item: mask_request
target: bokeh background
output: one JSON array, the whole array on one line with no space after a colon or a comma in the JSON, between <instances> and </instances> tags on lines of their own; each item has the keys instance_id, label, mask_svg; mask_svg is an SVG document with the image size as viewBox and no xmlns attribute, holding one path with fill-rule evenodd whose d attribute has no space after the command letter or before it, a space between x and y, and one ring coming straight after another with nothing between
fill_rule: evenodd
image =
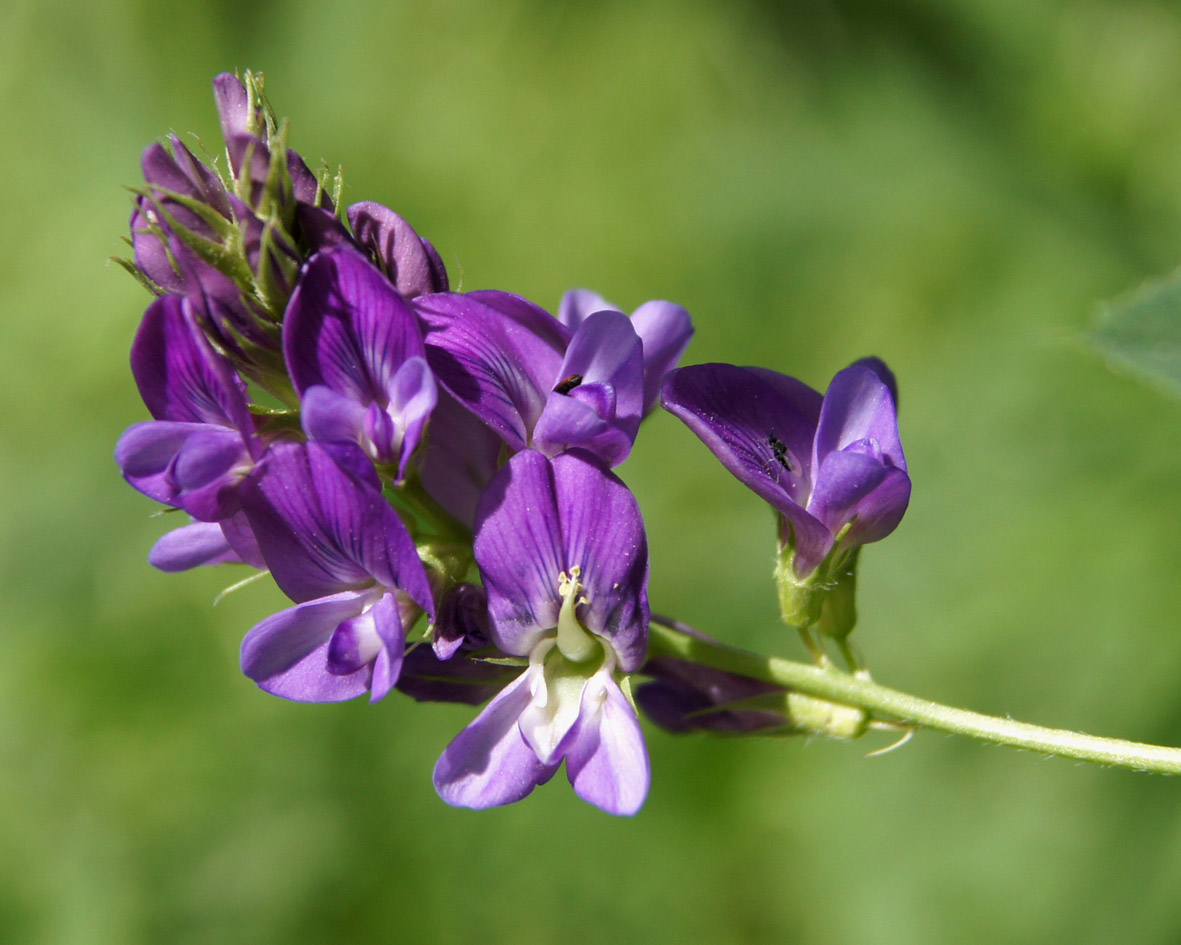
<instances>
[{"instance_id":1,"label":"bokeh background","mask_svg":"<svg viewBox=\"0 0 1181 945\"><path fill-rule=\"evenodd\" d=\"M142 147L169 130L217 140L209 81L219 70L261 69L304 157L344 165L348 200L382 200L434 241L465 288L505 287L553 308L566 287L585 284L628 308L655 297L687 305L699 326L689 360L765 364L822 387L836 370L866 353L882 355L897 371L915 500L897 534L863 554L860 643L880 681L942 701L1038 722L1151 741L1181 744L1181 406L1110 370L1080 343L1096 304L1181 261L1181 9L1141 0L898 0L627 0L194 2L6 0L0 8L0 327L0 941L17 945L384 942L493 943L1173 943L1181 939L1181 781L1100 770L925 733L886 757L862 757L887 742L680 739L650 730L654 789L638 818L617 821L578 801L560 777L519 806L481 813L447 809L429 784L434 760L471 711L406 701L302 707L262 695L236 669L241 634L279 603L261 584L210 604L237 572L153 573L144 555L168 525L118 477L111 450L122 428L146 417L127 369L127 351L147 295L106 258L120 252ZM644 506L653 551L653 604L736 644L800 653L775 623L770 515L670 416L655 416L622 472Z\"/></svg>"}]
</instances>

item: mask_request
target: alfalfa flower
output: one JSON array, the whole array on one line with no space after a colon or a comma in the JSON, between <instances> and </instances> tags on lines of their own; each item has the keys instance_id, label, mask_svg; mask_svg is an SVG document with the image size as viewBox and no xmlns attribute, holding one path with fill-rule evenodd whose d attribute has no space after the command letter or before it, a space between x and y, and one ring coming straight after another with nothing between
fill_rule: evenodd
<instances>
[{"instance_id":1,"label":"alfalfa flower","mask_svg":"<svg viewBox=\"0 0 1181 945\"><path fill-rule=\"evenodd\" d=\"M692 429L735 477L770 503L779 517L779 562L777 570L783 619L799 627L821 626L825 631L840 637L853 628L851 594L858 548L890 535L901 519L909 501L911 485L898 432L894 376L879 359L860 360L836 375L823 396L800 381L766 369L725 364L696 365L673 371L664 384L663 405ZM822 621L821 609L828 603L832 619Z\"/></svg>"}]
</instances>

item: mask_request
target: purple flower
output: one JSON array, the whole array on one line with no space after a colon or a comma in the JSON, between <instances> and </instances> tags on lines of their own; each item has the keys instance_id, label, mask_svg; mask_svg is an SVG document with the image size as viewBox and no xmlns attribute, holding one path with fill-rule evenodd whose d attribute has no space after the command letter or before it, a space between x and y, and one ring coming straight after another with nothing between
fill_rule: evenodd
<instances>
[{"instance_id":1,"label":"purple flower","mask_svg":"<svg viewBox=\"0 0 1181 945\"><path fill-rule=\"evenodd\" d=\"M453 805L482 808L518 801L553 776L563 760L577 795L609 812L626 816L639 811L650 783L648 761L636 713L618 680L641 666L647 647L647 546L638 506L627 488L592 455L574 450L550 459L533 450L515 455L490 484L477 512L474 552L487 592L492 641L505 653L529 659L528 669L508 685L446 749L435 768L435 786L444 800Z\"/></svg>"},{"instance_id":2,"label":"purple flower","mask_svg":"<svg viewBox=\"0 0 1181 945\"><path fill-rule=\"evenodd\" d=\"M407 302L367 260L352 249L341 247L316 254L306 266L285 314L283 346L292 383L301 398L302 424L310 438L324 442L347 441L359 443L375 464L395 466L397 481L402 481L437 400L436 384L424 356L425 352L417 318Z\"/></svg>"},{"instance_id":3,"label":"purple flower","mask_svg":"<svg viewBox=\"0 0 1181 945\"><path fill-rule=\"evenodd\" d=\"M418 644L408 647L396 688L418 701L439 701L478 705L492 697L519 673L516 667L488 659L502 659L504 655L493 647L488 626L487 597L483 588L469 583L460 583L452 587L440 601L437 619L432 630L432 645Z\"/></svg>"},{"instance_id":4,"label":"purple flower","mask_svg":"<svg viewBox=\"0 0 1181 945\"><path fill-rule=\"evenodd\" d=\"M431 243L418 235L408 222L388 208L374 202L362 202L349 206L347 214L357 242L369 251L401 295L408 300L424 294L445 292L449 290L448 276L441 258Z\"/></svg>"},{"instance_id":5,"label":"purple flower","mask_svg":"<svg viewBox=\"0 0 1181 945\"><path fill-rule=\"evenodd\" d=\"M276 443L242 488L242 504L275 582L297 605L267 618L251 630L242 642L242 671L266 691L292 700L316 702L347 700L369 690L372 702L383 698L397 681L404 653L406 628L422 608L433 618L434 606L427 575L406 527L382 495L373 467L355 444Z\"/></svg>"},{"instance_id":6,"label":"purple flower","mask_svg":"<svg viewBox=\"0 0 1181 945\"><path fill-rule=\"evenodd\" d=\"M154 302L147 310L132 347L131 364L141 395L154 420L136 424L123 433L114 454L126 480L135 488L162 503L181 508L200 521L215 522L227 519L238 510L238 486L262 453L263 445L254 434L254 425L246 399L246 387L225 359L215 353L196 323L190 304L179 296L167 295Z\"/></svg>"},{"instance_id":7,"label":"purple flower","mask_svg":"<svg viewBox=\"0 0 1181 945\"><path fill-rule=\"evenodd\" d=\"M170 221L207 240L214 241L221 236L213 220L219 217L228 222L231 217L230 203L223 183L216 173L197 159L178 137L170 136L167 147L158 143L145 148L140 165L151 196L138 197L130 222L135 262L144 275L164 291L185 294L190 287L174 259L176 252L190 253L184 246L170 246L165 231Z\"/></svg>"},{"instance_id":8,"label":"purple flower","mask_svg":"<svg viewBox=\"0 0 1181 945\"><path fill-rule=\"evenodd\" d=\"M896 393L893 376L880 360L864 359L836 374L824 397L797 380L765 369L719 364L697 365L676 370L665 380L663 405L691 428L738 479L773 505L780 517L781 582L821 584L830 579L842 584L851 580L849 556L858 546L884 538L898 525L908 504L911 486L897 428ZM800 617L811 624L818 618L814 610Z\"/></svg>"},{"instance_id":9,"label":"purple flower","mask_svg":"<svg viewBox=\"0 0 1181 945\"><path fill-rule=\"evenodd\" d=\"M154 143L145 150L141 163L146 186L144 194L138 198L130 222L135 266L157 291L182 295L190 301L203 327L211 332L223 349L241 353L245 347L274 347L275 340L262 325L257 304L246 301L235 278L250 279L250 270L244 261L236 265L221 250L223 243L236 238L235 207L241 202L229 192L215 172L198 160L175 135L166 146ZM221 267L209 261L220 253Z\"/></svg>"},{"instance_id":10,"label":"purple flower","mask_svg":"<svg viewBox=\"0 0 1181 945\"><path fill-rule=\"evenodd\" d=\"M514 452L531 447L551 456L578 447L594 453L612 467L626 459L637 433L643 409L643 345L630 322L622 313L607 311L592 314L572 333L539 307L520 297L495 290L461 294L449 293L421 296L414 305L427 328L427 358L440 383L462 404L497 432Z\"/></svg>"},{"instance_id":11,"label":"purple flower","mask_svg":"<svg viewBox=\"0 0 1181 945\"><path fill-rule=\"evenodd\" d=\"M655 300L644 303L631 314L631 324L643 344L643 414L649 413L658 403L663 379L676 365L691 340L694 330L689 314L683 307L667 301ZM606 310L619 312L618 308L588 289L573 289L565 293L559 306L557 317L562 324L574 331L593 313Z\"/></svg>"}]
</instances>

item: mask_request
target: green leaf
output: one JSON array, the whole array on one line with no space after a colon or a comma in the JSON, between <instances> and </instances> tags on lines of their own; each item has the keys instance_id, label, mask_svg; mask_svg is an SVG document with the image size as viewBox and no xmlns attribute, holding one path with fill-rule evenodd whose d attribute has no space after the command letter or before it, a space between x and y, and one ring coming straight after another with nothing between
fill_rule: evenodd
<instances>
[{"instance_id":1,"label":"green leaf","mask_svg":"<svg viewBox=\"0 0 1181 945\"><path fill-rule=\"evenodd\" d=\"M1173 397L1181 398L1181 269L1167 277L1149 282L1129 294L1101 305L1097 327L1087 338L1116 369L1123 368Z\"/></svg>"}]
</instances>

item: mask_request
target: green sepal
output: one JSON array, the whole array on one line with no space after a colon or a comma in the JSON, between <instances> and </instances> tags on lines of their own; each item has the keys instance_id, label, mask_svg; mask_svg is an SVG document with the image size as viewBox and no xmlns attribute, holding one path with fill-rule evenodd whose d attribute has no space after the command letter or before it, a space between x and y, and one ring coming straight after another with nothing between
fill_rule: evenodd
<instances>
[{"instance_id":1,"label":"green sepal","mask_svg":"<svg viewBox=\"0 0 1181 945\"><path fill-rule=\"evenodd\" d=\"M339 164L335 176L328 177L328 169L326 163L323 168L324 175L321 179L321 186L325 188L328 182L332 183L331 197L333 201L333 205L341 219L344 219L344 209L342 204L342 200L344 188L343 171L343 167Z\"/></svg>"},{"instance_id":2,"label":"green sepal","mask_svg":"<svg viewBox=\"0 0 1181 945\"><path fill-rule=\"evenodd\" d=\"M164 290L139 269L131 259L113 256L109 259L123 268L145 288L151 293L156 296L160 296L164 294Z\"/></svg>"},{"instance_id":3,"label":"green sepal","mask_svg":"<svg viewBox=\"0 0 1181 945\"><path fill-rule=\"evenodd\" d=\"M279 243L282 236L277 234L278 226L269 221L264 227L260 245L258 266L254 276L254 284L260 300L268 315L276 322L281 321L289 295L287 287L294 284L299 266L298 261L283 251ZM275 267L281 272L283 282L275 277ZM282 243L290 243L284 238Z\"/></svg>"},{"instance_id":4,"label":"green sepal","mask_svg":"<svg viewBox=\"0 0 1181 945\"><path fill-rule=\"evenodd\" d=\"M843 739L851 739L859 737L867 731L871 720L870 714L863 709L852 706L831 702L797 692L789 692L786 699L789 716L801 731Z\"/></svg>"},{"instance_id":5,"label":"green sepal","mask_svg":"<svg viewBox=\"0 0 1181 945\"><path fill-rule=\"evenodd\" d=\"M285 118L269 142L270 156L267 176L257 210L260 216L280 222L285 231L289 231L294 223L295 215L295 202L293 198L293 187L288 169L286 145L289 125Z\"/></svg>"},{"instance_id":6,"label":"green sepal","mask_svg":"<svg viewBox=\"0 0 1181 945\"><path fill-rule=\"evenodd\" d=\"M420 559L426 567L437 576L439 585L436 589L441 593L455 584L463 580L470 570L472 561L470 552L465 547L443 539L436 538L416 543L416 550Z\"/></svg>"},{"instance_id":7,"label":"green sepal","mask_svg":"<svg viewBox=\"0 0 1181 945\"><path fill-rule=\"evenodd\" d=\"M815 629L829 637L843 640L854 628L857 617L855 602L856 572L860 547L849 550L842 549L843 539L852 523L848 524L836 537L829 555L806 577L798 578L793 567L794 547L790 540L780 547L774 572L779 598L781 616L785 623L802 630Z\"/></svg>"},{"instance_id":8,"label":"green sepal","mask_svg":"<svg viewBox=\"0 0 1181 945\"><path fill-rule=\"evenodd\" d=\"M262 434L303 433L298 412L264 407L252 403L249 408L252 415L262 419L258 432Z\"/></svg>"},{"instance_id":9,"label":"green sepal","mask_svg":"<svg viewBox=\"0 0 1181 945\"><path fill-rule=\"evenodd\" d=\"M472 537L470 528L447 512L425 489L417 472L411 469L405 482L400 485L393 484L398 470L393 466L378 466L378 472L385 483L383 491L386 498L410 525L413 534L417 536L436 536L451 543L470 548Z\"/></svg>"},{"instance_id":10,"label":"green sepal","mask_svg":"<svg viewBox=\"0 0 1181 945\"><path fill-rule=\"evenodd\" d=\"M208 204L196 198L155 185L148 185L141 188L128 188L135 194L149 199L158 207L160 198L165 198L181 205L198 216L224 241L232 241L240 235L236 224ZM173 223L170 216L168 222Z\"/></svg>"},{"instance_id":11,"label":"green sepal","mask_svg":"<svg viewBox=\"0 0 1181 945\"><path fill-rule=\"evenodd\" d=\"M631 676L627 674L617 673L615 677L621 691L634 712L639 715L639 710L635 700L631 685Z\"/></svg>"},{"instance_id":12,"label":"green sepal","mask_svg":"<svg viewBox=\"0 0 1181 945\"><path fill-rule=\"evenodd\" d=\"M253 287L253 275L243 252L241 233L231 224L233 234L228 245L210 240L181 225L172 214L163 209L159 202L153 199L153 203L161 216L181 242L204 262L221 272L241 288L250 291Z\"/></svg>"},{"instance_id":13,"label":"green sepal","mask_svg":"<svg viewBox=\"0 0 1181 945\"><path fill-rule=\"evenodd\" d=\"M243 335L231 321L225 320L214 326L203 312L199 315L205 335L216 351L236 366L247 379L255 383L272 395L290 410L298 411L299 399L290 381L280 347L279 329L274 323L254 318L254 324L269 336L275 339L275 348L263 347L252 342ZM222 344L218 337L219 332L230 336L239 350L235 352Z\"/></svg>"},{"instance_id":14,"label":"green sepal","mask_svg":"<svg viewBox=\"0 0 1181 945\"><path fill-rule=\"evenodd\" d=\"M248 106L248 132L265 139L274 133L276 122L274 113L265 96L265 73L247 70L242 77L243 84L247 92Z\"/></svg>"},{"instance_id":15,"label":"green sepal","mask_svg":"<svg viewBox=\"0 0 1181 945\"><path fill-rule=\"evenodd\" d=\"M820 618L814 628L829 637L840 640L844 639L853 631L857 620L856 597L857 564L860 551L860 546L843 557L830 572L830 582L823 597Z\"/></svg>"},{"instance_id":16,"label":"green sepal","mask_svg":"<svg viewBox=\"0 0 1181 945\"><path fill-rule=\"evenodd\" d=\"M792 565L793 554L791 547L784 547L778 555L774 574L777 586L781 617L785 623L800 629L812 628L820 619L826 589L822 572L824 568L820 568L804 579L796 577Z\"/></svg>"}]
</instances>

